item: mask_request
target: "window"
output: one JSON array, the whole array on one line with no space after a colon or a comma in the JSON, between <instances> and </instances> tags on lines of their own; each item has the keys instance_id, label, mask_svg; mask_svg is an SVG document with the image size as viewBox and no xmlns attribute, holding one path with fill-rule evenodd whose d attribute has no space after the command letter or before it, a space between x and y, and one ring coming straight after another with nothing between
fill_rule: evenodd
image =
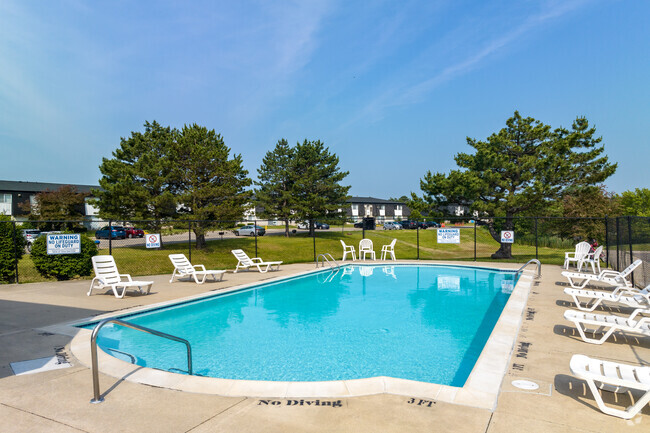
<instances>
[{"instance_id":1,"label":"window","mask_svg":"<svg viewBox=\"0 0 650 433\"><path fill-rule=\"evenodd\" d=\"M0 203L7 204L12 204L12 195L10 194L0 194Z\"/></svg>"},{"instance_id":2,"label":"window","mask_svg":"<svg viewBox=\"0 0 650 433\"><path fill-rule=\"evenodd\" d=\"M351 211L353 216L357 216L358 214L358 204L351 204Z\"/></svg>"},{"instance_id":3,"label":"window","mask_svg":"<svg viewBox=\"0 0 650 433\"><path fill-rule=\"evenodd\" d=\"M402 205L395 205L395 210L400 211L402 211Z\"/></svg>"}]
</instances>

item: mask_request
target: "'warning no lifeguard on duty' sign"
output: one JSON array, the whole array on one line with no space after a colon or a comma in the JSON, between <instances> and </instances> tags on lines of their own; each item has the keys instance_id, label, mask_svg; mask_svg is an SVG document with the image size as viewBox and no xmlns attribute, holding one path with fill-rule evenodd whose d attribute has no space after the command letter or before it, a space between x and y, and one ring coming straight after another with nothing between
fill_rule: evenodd
<instances>
[{"instance_id":1,"label":"'warning no lifeguard on duty' sign","mask_svg":"<svg viewBox=\"0 0 650 433\"><path fill-rule=\"evenodd\" d=\"M47 255L73 254L80 254L80 234L51 234L47 236Z\"/></svg>"}]
</instances>

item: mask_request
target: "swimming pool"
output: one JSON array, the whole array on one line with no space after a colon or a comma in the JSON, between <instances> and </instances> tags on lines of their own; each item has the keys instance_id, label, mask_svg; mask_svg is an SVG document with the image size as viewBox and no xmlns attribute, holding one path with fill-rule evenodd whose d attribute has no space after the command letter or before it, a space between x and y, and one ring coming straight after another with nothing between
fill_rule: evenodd
<instances>
[{"instance_id":1,"label":"swimming pool","mask_svg":"<svg viewBox=\"0 0 650 433\"><path fill-rule=\"evenodd\" d=\"M515 272L472 267L421 265L399 265L395 266L347 266L335 273L326 271L261 285L243 290L124 317L128 321L187 339L192 345L195 374L220 378L271 381L333 381L385 376L460 387L464 384L483 348L515 284ZM129 353L138 365L164 370L177 371L186 367L185 351L179 344L110 324L101 330L98 341L101 348L115 357L129 361Z\"/></svg>"}]
</instances>

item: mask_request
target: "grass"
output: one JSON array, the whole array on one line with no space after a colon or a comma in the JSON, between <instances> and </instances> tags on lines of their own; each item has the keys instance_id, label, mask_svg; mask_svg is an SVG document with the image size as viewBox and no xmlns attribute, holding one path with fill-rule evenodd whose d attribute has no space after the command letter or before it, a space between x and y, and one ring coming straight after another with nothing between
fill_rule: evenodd
<instances>
[{"instance_id":1,"label":"grass","mask_svg":"<svg viewBox=\"0 0 650 433\"><path fill-rule=\"evenodd\" d=\"M390 243L394 237L397 241L395 248L396 256L400 259L458 260L469 261L474 260L474 228L461 228L461 244L437 244L436 230L401 230L397 231L371 230L365 232L367 238L372 239L378 259L382 245ZM341 240L357 249L362 236L362 231L343 230L338 226L326 231L317 231L315 241L305 233L300 233L287 238L278 235L257 237L257 255L267 260L282 260L286 263L314 262L314 245L316 254L330 252L337 260L342 258ZM168 254L179 253L188 254L188 246L185 242L165 244L162 249L148 249L143 246L125 247L113 247L112 252L120 271L135 276L142 275L171 274L174 268L168 258ZM199 250L192 248L191 261L196 264L202 264L211 269L234 269L237 261L230 251L234 249L244 249L251 257L255 256L255 238L245 237L208 241L205 249ZM512 262L524 262L535 257L535 246L514 243L512 248L513 258L508 260L494 260L489 257L498 249L499 245L485 228L479 227L476 232L476 257L477 261ZM19 279L21 283L47 281L36 271L29 255L25 255L19 263ZM563 264L565 248L539 247L538 256L542 263L559 265ZM108 254L108 249L102 249L99 254Z\"/></svg>"}]
</instances>

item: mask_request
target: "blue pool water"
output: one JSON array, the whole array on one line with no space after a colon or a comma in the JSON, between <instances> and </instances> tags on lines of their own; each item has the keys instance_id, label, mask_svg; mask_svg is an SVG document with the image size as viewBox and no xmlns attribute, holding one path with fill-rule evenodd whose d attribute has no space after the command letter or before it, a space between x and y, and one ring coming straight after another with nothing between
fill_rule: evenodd
<instances>
[{"instance_id":1,"label":"blue pool water","mask_svg":"<svg viewBox=\"0 0 650 433\"><path fill-rule=\"evenodd\" d=\"M323 381L385 376L463 387L507 300L515 282L515 273L469 267L396 265L392 266L347 266L334 274L326 271L121 318L127 321L187 339L191 343L195 374L221 378L278 381ZM103 350L121 359L129 360L122 352L134 355L139 365L165 370L186 369L186 350L182 344L114 325L107 325L99 333L98 344Z\"/></svg>"}]
</instances>

